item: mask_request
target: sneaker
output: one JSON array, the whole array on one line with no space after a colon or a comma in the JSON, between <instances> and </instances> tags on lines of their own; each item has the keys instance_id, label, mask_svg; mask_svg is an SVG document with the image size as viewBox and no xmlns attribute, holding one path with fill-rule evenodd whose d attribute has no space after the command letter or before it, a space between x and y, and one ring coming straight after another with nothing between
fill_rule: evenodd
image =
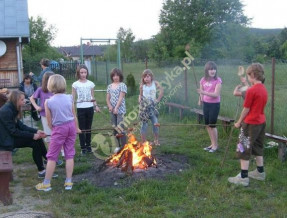
<instances>
[{"instance_id":1,"label":"sneaker","mask_svg":"<svg viewBox=\"0 0 287 218\"><path fill-rule=\"evenodd\" d=\"M62 160L59 160L56 162L56 166L60 166L63 165L63 161Z\"/></svg>"},{"instance_id":2,"label":"sneaker","mask_svg":"<svg viewBox=\"0 0 287 218\"><path fill-rule=\"evenodd\" d=\"M45 191L46 192L51 190L52 188L51 189L51 184L44 185L43 183L40 183L36 185L35 188L39 191Z\"/></svg>"},{"instance_id":3,"label":"sneaker","mask_svg":"<svg viewBox=\"0 0 287 218\"><path fill-rule=\"evenodd\" d=\"M160 146L160 144L158 140L154 140L154 145L156 146Z\"/></svg>"},{"instance_id":4,"label":"sneaker","mask_svg":"<svg viewBox=\"0 0 287 218\"><path fill-rule=\"evenodd\" d=\"M87 151L85 150L81 150L81 156L85 156L87 153Z\"/></svg>"},{"instance_id":5,"label":"sneaker","mask_svg":"<svg viewBox=\"0 0 287 218\"><path fill-rule=\"evenodd\" d=\"M71 190L73 185L73 183L71 182L65 182L64 186L65 188L65 190Z\"/></svg>"},{"instance_id":6,"label":"sneaker","mask_svg":"<svg viewBox=\"0 0 287 218\"><path fill-rule=\"evenodd\" d=\"M241 173L240 172L237 176L233 177L229 177L228 180L229 182L237 185L248 186L249 184L249 179L248 177L244 178L241 177Z\"/></svg>"},{"instance_id":7,"label":"sneaker","mask_svg":"<svg viewBox=\"0 0 287 218\"><path fill-rule=\"evenodd\" d=\"M208 151L212 149L212 147L210 146L203 148L203 150Z\"/></svg>"},{"instance_id":8,"label":"sneaker","mask_svg":"<svg viewBox=\"0 0 287 218\"><path fill-rule=\"evenodd\" d=\"M265 172L260 173L257 169L254 170L248 173L248 176L253 179L259 180L260 181L264 181L266 176Z\"/></svg>"},{"instance_id":9,"label":"sneaker","mask_svg":"<svg viewBox=\"0 0 287 218\"><path fill-rule=\"evenodd\" d=\"M42 178L41 179L45 178L45 175L46 171L42 172L40 173L39 171L38 173L38 178ZM58 176L59 175L54 173L52 176L52 178L57 178Z\"/></svg>"},{"instance_id":10,"label":"sneaker","mask_svg":"<svg viewBox=\"0 0 287 218\"><path fill-rule=\"evenodd\" d=\"M218 149L219 148L214 149L211 148L211 150L210 148L208 152L210 153L213 153L217 151Z\"/></svg>"},{"instance_id":11,"label":"sneaker","mask_svg":"<svg viewBox=\"0 0 287 218\"><path fill-rule=\"evenodd\" d=\"M116 147L114 151L114 153L117 153L120 149L120 147Z\"/></svg>"}]
</instances>

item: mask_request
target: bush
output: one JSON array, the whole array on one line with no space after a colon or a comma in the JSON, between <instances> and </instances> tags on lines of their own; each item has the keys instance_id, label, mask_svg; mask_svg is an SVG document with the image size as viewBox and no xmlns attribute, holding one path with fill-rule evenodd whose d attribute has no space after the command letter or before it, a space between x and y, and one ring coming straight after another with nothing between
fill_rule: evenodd
<instances>
[{"instance_id":1,"label":"bush","mask_svg":"<svg viewBox=\"0 0 287 218\"><path fill-rule=\"evenodd\" d=\"M132 96L137 94L136 89L136 84L134 76L133 77L132 73L129 73L126 78L127 88L128 86L128 91L127 96Z\"/></svg>"}]
</instances>

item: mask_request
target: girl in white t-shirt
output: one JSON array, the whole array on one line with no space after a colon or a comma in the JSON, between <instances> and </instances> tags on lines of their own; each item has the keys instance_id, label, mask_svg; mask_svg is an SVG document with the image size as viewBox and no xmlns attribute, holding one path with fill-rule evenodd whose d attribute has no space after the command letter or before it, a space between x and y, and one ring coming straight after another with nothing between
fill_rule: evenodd
<instances>
[{"instance_id":1,"label":"girl in white t-shirt","mask_svg":"<svg viewBox=\"0 0 287 218\"><path fill-rule=\"evenodd\" d=\"M79 124L79 128L82 130L90 130L92 125L94 110L94 106L96 111L97 112L101 111L100 110L94 97L94 90L95 84L91 81L87 79L89 74L88 69L85 65L79 65L76 72L76 76L78 80L72 84L72 94L74 99L77 104L76 106L77 110L77 116ZM81 154L84 155L92 152L91 147L91 132L84 132L79 135L81 150ZM77 100L75 99L77 94Z\"/></svg>"}]
</instances>

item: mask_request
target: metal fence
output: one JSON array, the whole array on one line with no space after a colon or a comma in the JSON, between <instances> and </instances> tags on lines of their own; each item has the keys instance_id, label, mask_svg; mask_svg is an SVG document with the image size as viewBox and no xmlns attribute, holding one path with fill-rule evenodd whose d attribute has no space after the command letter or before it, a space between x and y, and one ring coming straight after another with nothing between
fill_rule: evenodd
<instances>
[{"instance_id":1,"label":"metal fence","mask_svg":"<svg viewBox=\"0 0 287 218\"><path fill-rule=\"evenodd\" d=\"M167 97L167 101L184 105L193 108L198 108L197 104L198 100L197 88L199 87L199 81L204 75L204 65L207 60L194 60L189 66L187 70L183 70L183 60L156 63L152 62L121 63L125 79L128 74L132 74L135 78L137 86L136 94L138 93L138 89L142 73L144 69L148 68L152 70L154 74L155 80L159 81L164 88L164 96ZM267 131L279 135L287 135L287 131L286 127L287 119L285 105L287 101L287 61L270 60L263 64L265 69L265 85L268 91L269 97L265 112L267 119ZM238 109L242 109L243 100L233 96L233 91L236 85L240 84L240 80L237 74L238 66L244 66L245 70L249 64L240 60L220 60L216 61L218 68L218 76L221 77L223 82L221 94L221 106L220 115L234 118ZM109 75L112 68L117 66L116 62L104 62L92 61L87 64L90 70L90 75L89 79L98 84L106 85L110 83ZM67 79L75 80L75 76L76 68L78 63L60 63L52 68L54 72L62 75ZM36 74L41 71L40 67L38 63L26 64L24 70L26 72L32 71Z\"/></svg>"}]
</instances>

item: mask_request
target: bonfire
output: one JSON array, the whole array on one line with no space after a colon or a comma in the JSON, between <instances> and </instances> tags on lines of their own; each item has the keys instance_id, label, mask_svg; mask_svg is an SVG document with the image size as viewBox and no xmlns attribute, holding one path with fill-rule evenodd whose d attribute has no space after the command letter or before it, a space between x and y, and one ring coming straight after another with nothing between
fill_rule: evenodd
<instances>
[{"instance_id":1,"label":"bonfire","mask_svg":"<svg viewBox=\"0 0 287 218\"><path fill-rule=\"evenodd\" d=\"M155 158L151 155L152 148L151 144L147 141L143 143L138 142L133 134L130 134L129 137L128 143L123 147L115 154L110 157L107 161L106 163L109 165L115 166L126 172L130 175L132 173L134 169L147 169L147 168L152 166L156 166L156 162Z\"/></svg>"}]
</instances>

